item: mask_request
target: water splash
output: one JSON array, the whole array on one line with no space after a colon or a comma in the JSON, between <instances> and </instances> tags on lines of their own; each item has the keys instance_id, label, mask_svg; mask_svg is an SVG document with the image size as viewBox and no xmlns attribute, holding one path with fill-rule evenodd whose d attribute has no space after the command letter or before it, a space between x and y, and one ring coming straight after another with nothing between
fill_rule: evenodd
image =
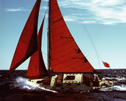
<instances>
[{"instance_id":1,"label":"water splash","mask_svg":"<svg viewBox=\"0 0 126 101\"><path fill-rule=\"evenodd\" d=\"M122 81L126 80L126 78L124 77L118 76L116 77L105 77L101 79L104 80L111 80Z\"/></svg>"},{"instance_id":2,"label":"water splash","mask_svg":"<svg viewBox=\"0 0 126 101\"><path fill-rule=\"evenodd\" d=\"M126 91L126 85L122 85L124 84L120 85L116 85L112 87L102 88L98 90L100 91Z\"/></svg>"},{"instance_id":3,"label":"water splash","mask_svg":"<svg viewBox=\"0 0 126 101\"><path fill-rule=\"evenodd\" d=\"M56 93L58 92L53 90L47 89L43 88L45 87L41 87L37 85L36 85L33 83L29 81L25 78L21 77L16 78L16 81L14 83L14 87L17 88L29 91L46 91Z\"/></svg>"},{"instance_id":4,"label":"water splash","mask_svg":"<svg viewBox=\"0 0 126 101\"><path fill-rule=\"evenodd\" d=\"M113 87L109 87L100 89L100 91L126 91L126 77L122 76L115 75L117 76L113 77L103 77L102 80L113 80L115 84Z\"/></svg>"}]
</instances>

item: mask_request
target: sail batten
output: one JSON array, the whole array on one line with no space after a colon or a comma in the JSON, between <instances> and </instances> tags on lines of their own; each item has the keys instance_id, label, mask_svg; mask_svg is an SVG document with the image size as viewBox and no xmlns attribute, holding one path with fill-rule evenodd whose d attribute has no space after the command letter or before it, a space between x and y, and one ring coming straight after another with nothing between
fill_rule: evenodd
<instances>
[{"instance_id":1,"label":"sail batten","mask_svg":"<svg viewBox=\"0 0 126 101\"><path fill-rule=\"evenodd\" d=\"M14 56L10 67L10 71L8 72L12 72L13 71L21 64L33 54L37 49L37 33L38 17L39 11L41 0L37 0L33 8L27 21L25 25L19 40Z\"/></svg>"},{"instance_id":2,"label":"sail batten","mask_svg":"<svg viewBox=\"0 0 126 101\"><path fill-rule=\"evenodd\" d=\"M50 60L51 68L53 71L54 72L71 73L69 72L74 73L81 72L93 72L94 70L94 69L83 54L77 45L71 34L66 25L62 15L58 6L57 0L50 0L50 18L49 26L50 34L50 52Z\"/></svg>"}]
</instances>

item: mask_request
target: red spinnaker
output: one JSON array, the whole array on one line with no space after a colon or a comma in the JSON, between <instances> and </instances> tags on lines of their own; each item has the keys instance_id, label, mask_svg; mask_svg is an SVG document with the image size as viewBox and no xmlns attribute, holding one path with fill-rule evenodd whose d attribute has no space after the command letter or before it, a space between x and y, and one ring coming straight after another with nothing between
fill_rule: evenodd
<instances>
[{"instance_id":1,"label":"red spinnaker","mask_svg":"<svg viewBox=\"0 0 126 101\"><path fill-rule=\"evenodd\" d=\"M39 11L41 0L37 0L34 6L28 19L25 25L21 35L16 49L11 65L9 73L10 72L14 71L21 63L22 63L28 58L35 52L37 51L37 33L38 17Z\"/></svg>"},{"instance_id":2,"label":"red spinnaker","mask_svg":"<svg viewBox=\"0 0 126 101\"><path fill-rule=\"evenodd\" d=\"M28 69L27 74L27 78L32 79L38 79L43 77L48 76L48 73L45 66L42 55L41 48L42 33L43 29L44 19L43 19L39 32L37 38L38 45L38 49L31 57Z\"/></svg>"},{"instance_id":3,"label":"red spinnaker","mask_svg":"<svg viewBox=\"0 0 126 101\"><path fill-rule=\"evenodd\" d=\"M72 72L76 73L81 72L79 73L86 72L93 72L94 70L94 69L83 54L77 45L74 40L65 23L59 8L57 2L57 0L50 0L50 26L49 24L50 32L50 38L51 42L50 49L51 69L55 72L74 73Z\"/></svg>"}]
</instances>

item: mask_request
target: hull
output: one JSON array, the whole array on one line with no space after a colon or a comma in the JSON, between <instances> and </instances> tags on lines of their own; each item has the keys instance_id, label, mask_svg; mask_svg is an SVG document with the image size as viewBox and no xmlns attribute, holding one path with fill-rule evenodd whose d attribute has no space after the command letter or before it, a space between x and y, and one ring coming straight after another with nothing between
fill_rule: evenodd
<instances>
[{"instance_id":1,"label":"hull","mask_svg":"<svg viewBox=\"0 0 126 101\"><path fill-rule=\"evenodd\" d=\"M34 79L28 80L41 87L42 87L53 90L62 91L89 91L98 89L103 88L114 86L114 81L104 80L99 80L99 79L96 81L97 80L93 81L94 80L90 78L86 76L85 76L82 74L65 74L61 75L56 75L51 77L51 79L47 78L38 79Z\"/></svg>"}]
</instances>

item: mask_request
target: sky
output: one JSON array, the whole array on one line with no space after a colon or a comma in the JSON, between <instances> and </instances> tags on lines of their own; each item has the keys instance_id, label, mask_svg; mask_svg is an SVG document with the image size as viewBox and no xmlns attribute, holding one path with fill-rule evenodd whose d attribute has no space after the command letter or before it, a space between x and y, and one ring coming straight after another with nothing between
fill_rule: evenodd
<instances>
[{"instance_id":1,"label":"sky","mask_svg":"<svg viewBox=\"0 0 126 101\"><path fill-rule=\"evenodd\" d=\"M102 61L104 61L110 64L111 69L126 69L126 15L126 0L57 0L62 14L69 29L72 35L83 53L87 58L91 64L95 69L105 69L107 68L103 66ZM0 70L9 70L14 53L20 36L24 26L31 11L33 6L34 6L36 0L0 0ZM42 44L42 50L44 58L45 63L47 66L47 38L48 16L46 13L46 16L43 33ZM39 14L38 29L38 31L46 10L48 9L48 0L42 0ZM28 65L29 59L23 63L17 70L26 69L28 68Z\"/></svg>"}]
</instances>

